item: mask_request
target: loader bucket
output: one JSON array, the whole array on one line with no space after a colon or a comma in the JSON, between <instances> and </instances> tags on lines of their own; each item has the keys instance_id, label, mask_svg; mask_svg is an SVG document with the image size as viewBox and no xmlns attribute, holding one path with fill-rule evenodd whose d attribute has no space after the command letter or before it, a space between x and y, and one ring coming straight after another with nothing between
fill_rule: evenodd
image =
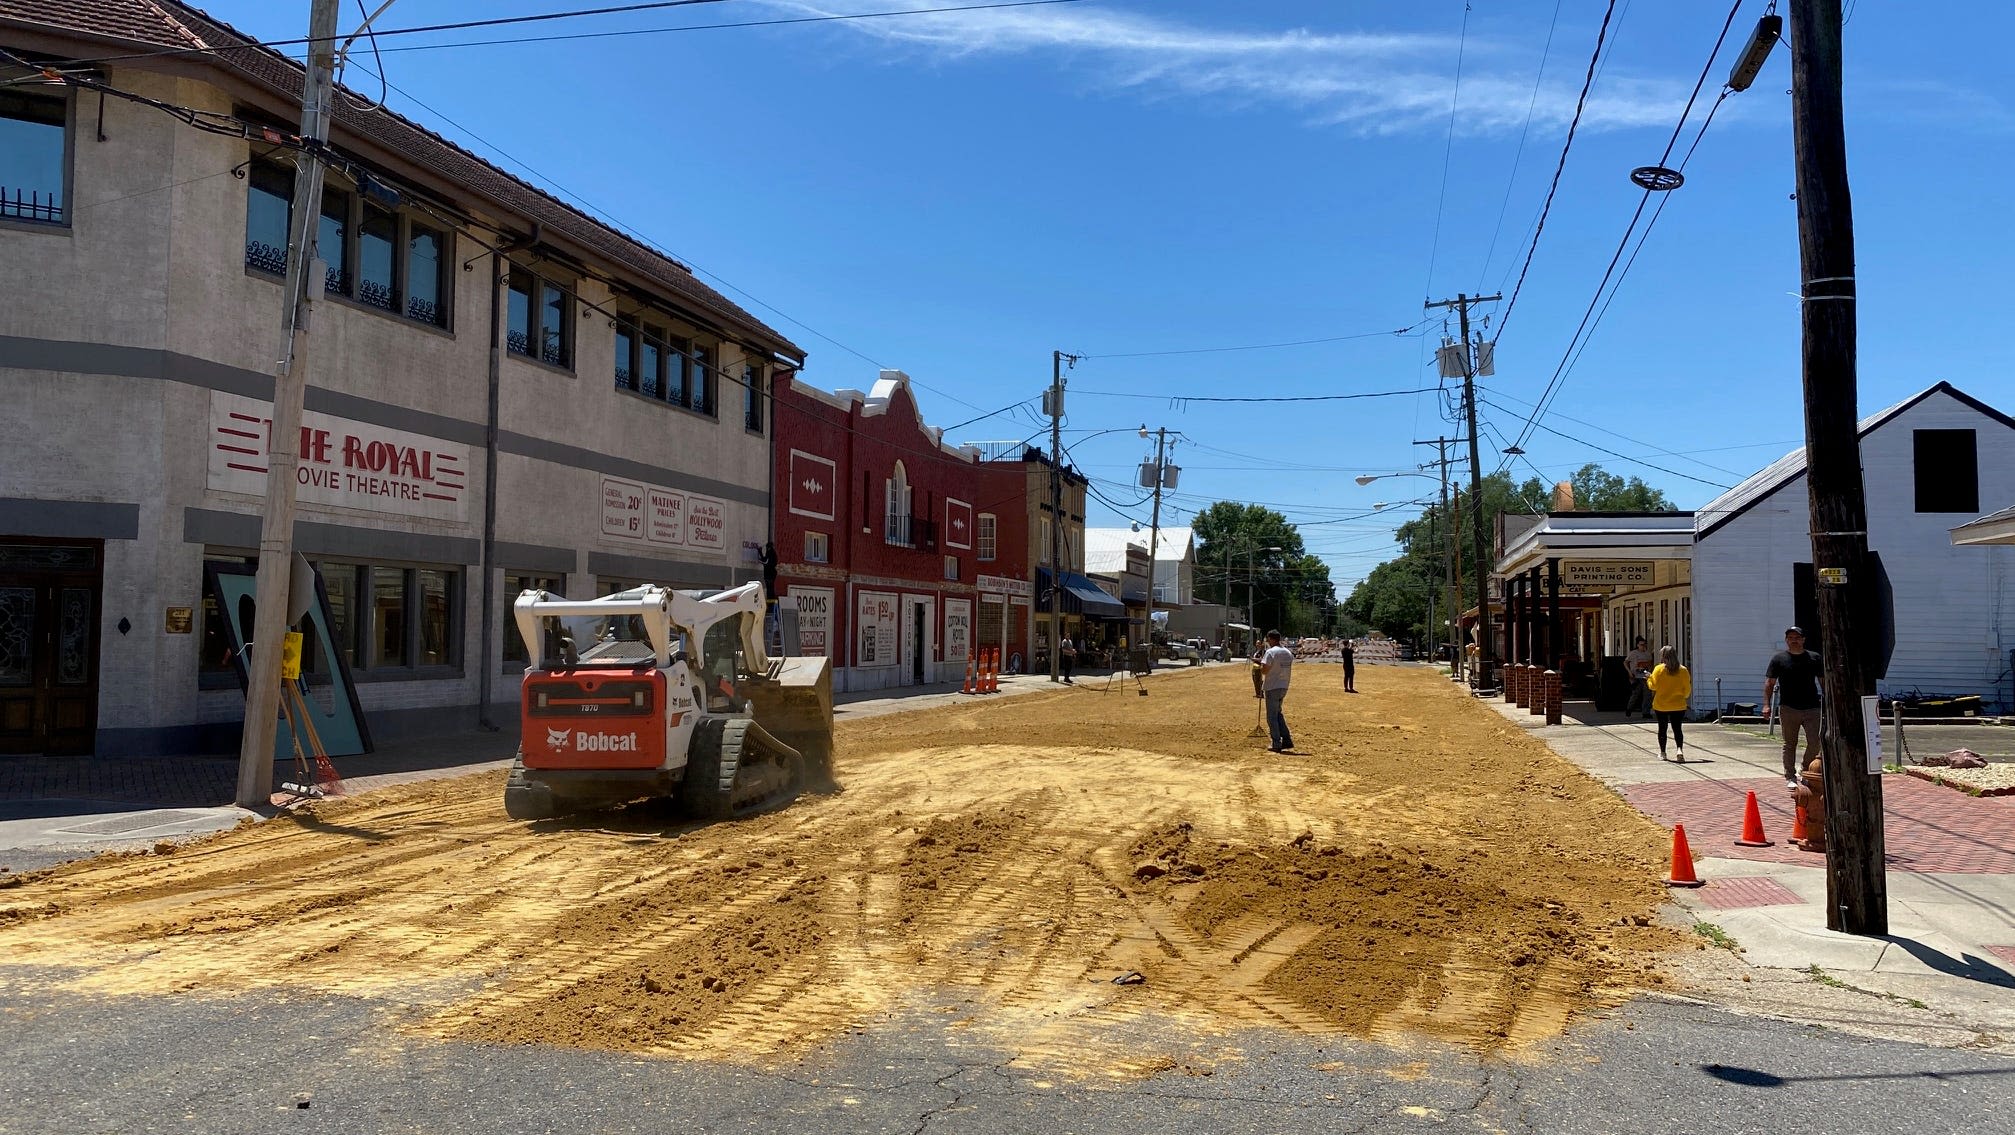
<instances>
[{"instance_id":1,"label":"loader bucket","mask_svg":"<svg viewBox=\"0 0 2015 1135\"><path fill-rule=\"evenodd\" d=\"M839 789L831 771L834 744L831 669L830 659L816 656L773 659L766 674L744 683L740 691L750 700L756 721L767 732L803 755L807 788L823 793Z\"/></svg>"}]
</instances>

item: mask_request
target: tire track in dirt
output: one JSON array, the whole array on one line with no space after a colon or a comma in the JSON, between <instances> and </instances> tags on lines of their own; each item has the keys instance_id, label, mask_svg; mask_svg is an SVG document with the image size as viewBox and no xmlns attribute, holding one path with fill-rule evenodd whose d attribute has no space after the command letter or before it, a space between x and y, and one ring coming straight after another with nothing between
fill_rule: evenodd
<instances>
[{"instance_id":1,"label":"tire track in dirt","mask_svg":"<svg viewBox=\"0 0 2015 1135\"><path fill-rule=\"evenodd\" d=\"M764 1061L907 1010L955 1011L962 1035L1019 1052L1025 1065L1129 1075L1233 1057L1218 1038L1249 1027L1387 1037L1420 1032L1486 1047L1540 1040L1639 981L1669 940L1634 923L1659 903L1660 832L1594 783L1429 674L1366 667L1354 698L1312 681L1289 704L1303 757L1276 757L1250 736L1250 689L1239 669L1159 677L1150 698L1115 699L1077 688L842 724L836 767L846 790L741 821L701 826L654 805L527 825L502 817L500 773L383 790L156 854L93 860L0 891L0 982L11 965L68 967L76 987L122 993L255 989L298 982L410 1004L418 1034ZM1112 984L1133 969L1145 984Z\"/></svg>"}]
</instances>

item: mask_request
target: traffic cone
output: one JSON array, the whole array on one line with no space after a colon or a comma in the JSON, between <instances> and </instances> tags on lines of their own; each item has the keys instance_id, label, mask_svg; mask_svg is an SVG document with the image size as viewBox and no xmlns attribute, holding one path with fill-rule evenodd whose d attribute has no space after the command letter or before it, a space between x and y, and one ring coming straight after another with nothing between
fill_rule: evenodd
<instances>
[{"instance_id":1,"label":"traffic cone","mask_svg":"<svg viewBox=\"0 0 2015 1135\"><path fill-rule=\"evenodd\" d=\"M1667 885L1685 887L1700 887L1704 882L1698 878L1694 870L1692 857L1683 825L1675 825L1671 854L1671 866L1668 877L1664 880Z\"/></svg>"},{"instance_id":2,"label":"traffic cone","mask_svg":"<svg viewBox=\"0 0 2015 1135\"><path fill-rule=\"evenodd\" d=\"M1768 839L1765 833L1755 792L1750 790L1746 797L1741 837L1734 841L1737 846L1754 847L1765 847L1774 845L1774 841Z\"/></svg>"},{"instance_id":3,"label":"traffic cone","mask_svg":"<svg viewBox=\"0 0 2015 1135\"><path fill-rule=\"evenodd\" d=\"M961 692L966 695L973 695L977 693L976 660L969 655L967 670L964 685Z\"/></svg>"},{"instance_id":4,"label":"traffic cone","mask_svg":"<svg viewBox=\"0 0 2015 1135\"><path fill-rule=\"evenodd\" d=\"M1794 804L1794 823L1790 838L1791 844L1800 845L1808 838L1806 828L1806 813L1803 804Z\"/></svg>"},{"instance_id":5,"label":"traffic cone","mask_svg":"<svg viewBox=\"0 0 2015 1135\"><path fill-rule=\"evenodd\" d=\"M988 651L985 655L985 659L982 665L981 693L992 693L998 691L998 674L994 651Z\"/></svg>"}]
</instances>

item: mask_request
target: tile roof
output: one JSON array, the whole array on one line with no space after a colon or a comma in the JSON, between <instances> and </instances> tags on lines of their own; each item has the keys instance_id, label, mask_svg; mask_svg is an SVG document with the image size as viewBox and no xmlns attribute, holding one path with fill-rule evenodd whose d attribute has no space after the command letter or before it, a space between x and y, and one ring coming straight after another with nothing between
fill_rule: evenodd
<instances>
[{"instance_id":1,"label":"tile roof","mask_svg":"<svg viewBox=\"0 0 2015 1135\"><path fill-rule=\"evenodd\" d=\"M363 109L370 101L360 96L355 100L336 100L336 128L391 151L601 257L668 291L667 299L682 300L698 314L720 320L725 331L743 335L784 356L802 362L804 350L699 279L685 265L578 208L510 174L413 121L379 106ZM290 99L298 99L304 77L301 65L195 8L169 0L0 0L0 24L11 22L77 34L171 48L204 47L220 50L184 57L207 60Z\"/></svg>"}]
</instances>

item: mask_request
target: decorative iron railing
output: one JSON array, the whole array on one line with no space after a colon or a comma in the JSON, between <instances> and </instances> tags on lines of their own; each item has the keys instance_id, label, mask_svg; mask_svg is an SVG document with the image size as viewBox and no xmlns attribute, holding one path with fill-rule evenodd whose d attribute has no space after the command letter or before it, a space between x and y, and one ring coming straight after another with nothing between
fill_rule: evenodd
<instances>
[{"instance_id":1,"label":"decorative iron railing","mask_svg":"<svg viewBox=\"0 0 2015 1135\"><path fill-rule=\"evenodd\" d=\"M65 213L61 194L0 186L0 217L58 224L65 223Z\"/></svg>"},{"instance_id":2,"label":"decorative iron railing","mask_svg":"<svg viewBox=\"0 0 2015 1135\"><path fill-rule=\"evenodd\" d=\"M288 257L288 250L284 247L279 247L260 241L247 241L246 250L246 264L249 269L278 275L285 273Z\"/></svg>"}]
</instances>

